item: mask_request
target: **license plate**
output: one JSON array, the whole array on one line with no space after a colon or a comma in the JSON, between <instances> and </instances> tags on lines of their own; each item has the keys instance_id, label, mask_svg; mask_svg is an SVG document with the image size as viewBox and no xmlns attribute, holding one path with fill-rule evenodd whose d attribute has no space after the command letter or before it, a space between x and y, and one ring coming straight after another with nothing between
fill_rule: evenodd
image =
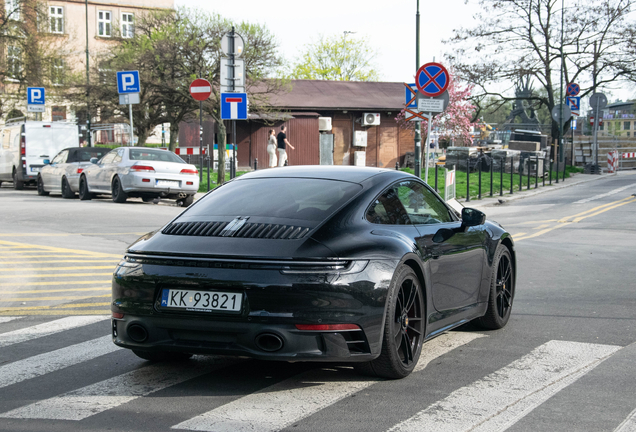
<instances>
[{"instance_id":1,"label":"license plate","mask_svg":"<svg viewBox=\"0 0 636 432\"><path fill-rule=\"evenodd\" d=\"M174 308L190 311L206 312L219 311L237 312L241 310L242 295L238 293L221 292L217 291L212 292L206 291L199 291L172 289L162 289L161 307Z\"/></svg>"},{"instance_id":2,"label":"license plate","mask_svg":"<svg viewBox=\"0 0 636 432\"><path fill-rule=\"evenodd\" d=\"M34 172L40 172L40 167L31 167L31 171Z\"/></svg>"},{"instance_id":3,"label":"license plate","mask_svg":"<svg viewBox=\"0 0 636 432\"><path fill-rule=\"evenodd\" d=\"M163 180L156 180L156 184L157 186L168 187L179 187L179 181Z\"/></svg>"}]
</instances>

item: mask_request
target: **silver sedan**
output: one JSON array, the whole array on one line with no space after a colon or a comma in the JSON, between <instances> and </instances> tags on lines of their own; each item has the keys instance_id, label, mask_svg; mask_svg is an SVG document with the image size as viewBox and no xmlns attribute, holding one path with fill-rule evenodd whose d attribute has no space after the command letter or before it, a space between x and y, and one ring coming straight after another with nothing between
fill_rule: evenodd
<instances>
[{"instance_id":1,"label":"silver sedan","mask_svg":"<svg viewBox=\"0 0 636 432\"><path fill-rule=\"evenodd\" d=\"M79 195L81 200L88 200L97 194L110 194L114 202L123 203L129 197L140 197L145 201L149 201L159 198L176 199L178 205L187 206L193 202L194 194L198 191L199 183L198 171L195 166L186 163L171 151L141 147L121 147L111 151L100 159L91 159L91 164L82 171L79 182Z\"/></svg>"},{"instance_id":2,"label":"silver sedan","mask_svg":"<svg viewBox=\"0 0 636 432\"><path fill-rule=\"evenodd\" d=\"M79 189L79 178L84 168L90 165L90 158L102 158L111 149L102 147L71 147L62 150L50 161L46 158L37 179L38 195L48 195L49 193L60 194L65 198L74 198Z\"/></svg>"}]
</instances>

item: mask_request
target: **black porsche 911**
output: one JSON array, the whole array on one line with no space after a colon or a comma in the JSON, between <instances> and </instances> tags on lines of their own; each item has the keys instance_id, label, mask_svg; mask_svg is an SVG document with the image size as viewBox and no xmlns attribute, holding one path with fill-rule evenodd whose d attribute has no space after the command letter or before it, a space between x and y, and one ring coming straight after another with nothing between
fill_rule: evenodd
<instances>
[{"instance_id":1,"label":"black porsche 911","mask_svg":"<svg viewBox=\"0 0 636 432\"><path fill-rule=\"evenodd\" d=\"M351 362L360 372L387 378L407 377L417 363L424 342L472 320L486 329L497 329L507 325L515 292L516 260L513 239L499 224L487 221L481 211L465 208L460 216L417 177L398 171L363 167L307 166L260 170L241 176L207 194L163 228L146 235L130 246L114 273L112 293L112 331L114 344L130 349L141 358L153 361L186 359L193 354L215 354L245 356L266 360Z\"/></svg>"}]
</instances>

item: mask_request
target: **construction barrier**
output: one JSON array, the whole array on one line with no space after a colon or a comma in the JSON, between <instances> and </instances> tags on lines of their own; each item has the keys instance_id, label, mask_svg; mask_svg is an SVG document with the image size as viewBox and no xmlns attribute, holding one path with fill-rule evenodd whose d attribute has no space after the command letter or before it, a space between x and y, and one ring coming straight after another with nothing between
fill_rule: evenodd
<instances>
[{"instance_id":1,"label":"construction barrier","mask_svg":"<svg viewBox=\"0 0 636 432\"><path fill-rule=\"evenodd\" d=\"M617 151L609 151L607 155L608 171L608 173L614 173L618 170L619 164L619 152Z\"/></svg>"},{"instance_id":2,"label":"construction barrier","mask_svg":"<svg viewBox=\"0 0 636 432\"><path fill-rule=\"evenodd\" d=\"M629 152L627 153L622 153L622 157L623 159L628 158L636 158L636 152Z\"/></svg>"}]
</instances>

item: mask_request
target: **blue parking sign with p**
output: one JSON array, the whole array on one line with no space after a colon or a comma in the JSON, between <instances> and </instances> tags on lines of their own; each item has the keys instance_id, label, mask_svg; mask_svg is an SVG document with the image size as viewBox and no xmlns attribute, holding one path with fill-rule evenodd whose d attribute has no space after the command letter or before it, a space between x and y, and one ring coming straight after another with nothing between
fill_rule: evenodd
<instances>
[{"instance_id":1,"label":"blue parking sign with p","mask_svg":"<svg viewBox=\"0 0 636 432\"><path fill-rule=\"evenodd\" d=\"M45 87L27 87L27 105L45 105Z\"/></svg>"},{"instance_id":2,"label":"blue parking sign with p","mask_svg":"<svg viewBox=\"0 0 636 432\"><path fill-rule=\"evenodd\" d=\"M118 71L117 76L118 94L139 93L140 89L139 71Z\"/></svg>"}]
</instances>

